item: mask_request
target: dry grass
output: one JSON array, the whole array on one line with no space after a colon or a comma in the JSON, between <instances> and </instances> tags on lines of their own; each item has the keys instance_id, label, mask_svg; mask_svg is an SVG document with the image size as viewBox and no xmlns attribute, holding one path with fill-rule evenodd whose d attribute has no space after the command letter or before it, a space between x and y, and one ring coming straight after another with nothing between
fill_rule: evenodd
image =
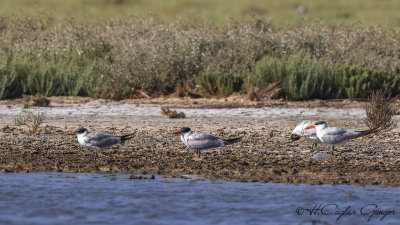
<instances>
[{"instance_id":1,"label":"dry grass","mask_svg":"<svg viewBox=\"0 0 400 225\"><path fill-rule=\"evenodd\" d=\"M23 125L27 125L28 129L28 134L31 135L37 134L39 130L40 125L42 124L45 117L44 113L38 111L36 114L31 112L23 111L18 115L14 117L13 121L13 125L19 126Z\"/></svg>"},{"instance_id":2,"label":"dry grass","mask_svg":"<svg viewBox=\"0 0 400 225\"><path fill-rule=\"evenodd\" d=\"M66 1L40 0L1 0L0 5L0 14L17 17L23 15L27 15L33 18L39 14L46 15L54 15L56 20L65 20L71 17L78 21L101 20L124 18L133 15L144 17L148 17L150 13L165 21L171 22L179 18L183 21L194 24L199 23L209 23L222 25L232 18L239 21L247 21L257 17L271 20L275 23L285 25L294 25L324 21L330 24L335 23L349 24L355 21L363 21L366 25L379 24L394 27L400 25L399 15L400 5L397 0L327 0L288 0L284 1L268 0L230 0L228 5L226 0L154 0L149 1L141 0L70 0ZM299 10L302 6L308 10Z\"/></svg>"},{"instance_id":3,"label":"dry grass","mask_svg":"<svg viewBox=\"0 0 400 225\"><path fill-rule=\"evenodd\" d=\"M13 125L18 126L25 125L27 124L27 120L31 113L29 112L23 111L23 112L17 115L13 118Z\"/></svg>"},{"instance_id":4,"label":"dry grass","mask_svg":"<svg viewBox=\"0 0 400 225\"><path fill-rule=\"evenodd\" d=\"M384 132L389 131L396 126L396 122L393 120L393 116L397 114L398 110L395 102L398 97L392 97L391 94L384 91L377 90L373 92L370 96L368 100L368 104L366 106L366 117L364 120L368 127L371 129L377 130L379 132Z\"/></svg>"}]
</instances>

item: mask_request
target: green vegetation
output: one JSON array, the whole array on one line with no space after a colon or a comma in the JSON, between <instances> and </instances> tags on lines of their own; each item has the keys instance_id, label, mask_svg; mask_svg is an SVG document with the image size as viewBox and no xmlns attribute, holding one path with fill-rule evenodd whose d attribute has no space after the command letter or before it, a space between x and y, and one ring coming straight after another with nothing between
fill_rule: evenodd
<instances>
[{"instance_id":1,"label":"green vegetation","mask_svg":"<svg viewBox=\"0 0 400 225\"><path fill-rule=\"evenodd\" d=\"M279 84L286 99L299 100L318 98L366 98L373 90L380 89L400 95L400 30L394 26L368 25L364 23L350 23L346 18L360 11L351 9L362 6L366 11L374 9L375 0L336 1L331 3L342 9L336 12L343 16L345 24L337 24L337 18L316 23L315 9L327 10L326 1L286 1L282 4L275 1L236 1L231 11L237 20L222 19L216 15L228 15L223 13L225 4L217 0L214 5L207 1L167 1L164 5L159 1L152 1L152 8L147 1L103 0L93 8L93 13L86 22L72 12L73 18L66 16L66 12L81 5L84 11L95 1L54 1L42 0L34 11L25 16L0 16L0 99L40 94L44 96L62 95L120 99L147 95L152 96L167 95L179 92L187 93L183 89L206 96L228 96L234 92L245 92L253 88L264 89L273 83ZM271 23L266 20L240 16L246 10L262 14L261 9L267 9L265 14L256 18L267 18L273 14L272 8L282 8L281 15L286 15L285 10L292 10L295 15L287 16L289 21L299 19L297 8L300 4L308 6L308 13L301 16L300 23L291 23L288 27L283 21ZM170 12L190 8L198 9L215 19L218 24L210 24L207 20L191 21L186 17L175 19L168 17ZM149 16L115 19L115 11L127 6L135 13L136 7L153 9L162 20ZM372 19L382 9L396 8L391 0L381 1L375 12L370 14ZM40 17L37 13L45 3L50 3L45 6L53 9L54 16L44 13ZM7 9L11 3L7 0L0 2L0 11ZM383 17L396 24L396 16L392 14L393 18ZM99 13L104 5L110 13ZM120 17L127 16L127 11L121 10ZM21 3L34 4L26 0ZM22 11L30 9L22 7Z\"/></svg>"},{"instance_id":2,"label":"green vegetation","mask_svg":"<svg viewBox=\"0 0 400 225\"><path fill-rule=\"evenodd\" d=\"M277 81L281 82L286 95L289 99L298 100L317 98L325 99L334 98L366 98L375 90L384 90L394 93L400 93L400 84L399 82L400 74L395 72L382 71L354 65L353 66L343 65L338 66L329 64L323 60L316 60L311 58L310 54L300 52L285 58L280 58L268 56L259 61L256 65L255 71L249 78L250 85L258 87L265 88L270 84Z\"/></svg>"},{"instance_id":3,"label":"green vegetation","mask_svg":"<svg viewBox=\"0 0 400 225\"><path fill-rule=\"evenodd\" d=\"M43 50L31 49L15 50L9 45L4 46L0 51L0 56L2 64L0 65L1 89L0 97L6 98L19 97L23 94L27 94L34 95L38 93L45 96L62 95L70 95L74 96L81 95L94 95L95 88L101 83L101 76L97 76L95 64L101 65L101 59L96 59L96 57L88 57L86 53L79 55L71 46L64 50L50 52Z\"/></svg>"},{"instance_id":4,"label":"green vegetation","mask_svg":"<svg viewBox=\"0 0 400 225\"><path fill-rule=\"evenodd\" d=\"M230 95L234 92L238 92L242 90L243 83L243 79L240 74L220 73L203 73L196 77L194 82L200 86L200 93L204 96L224 96L226 97Z\"/></svg>"}]
</instances>

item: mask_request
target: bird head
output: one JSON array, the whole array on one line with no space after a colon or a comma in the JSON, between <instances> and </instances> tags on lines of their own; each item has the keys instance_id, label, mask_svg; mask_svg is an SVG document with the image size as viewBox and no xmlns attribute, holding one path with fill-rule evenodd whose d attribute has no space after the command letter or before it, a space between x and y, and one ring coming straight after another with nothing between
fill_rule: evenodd
<instances>
[{"instance_id":1,"label":"bird head","mask_svg":"<svg viewBox=\"0 0 400 225\"><path fill-rule=\"evenodd\" d=\"M292 133L290 137L291 140L294 141L298 140L303 136L299 133L300 134L293 133Z\"/></svg>"},{"instance_id":2,"label":"bird head","mask_svg":"<svg viewBox=\"0 0 400 225\"><path fill-rule=\"evenodd\" d=\"M77 135L85 133L86 133L89 131L85 128L80 128L74 131L69 132L68 135Z\"/></svg>"},{"instance_id":3,"label":"bird head","mask_svg":"<svg viewBox=\"0 0 400 225\"><path fill-rule=\"evenodd\" d=\"M174 132L174 134L182 134L190 132L192 130L188 127L185 127L181 128L181 129Z\"/></svg>"}]
</instances>

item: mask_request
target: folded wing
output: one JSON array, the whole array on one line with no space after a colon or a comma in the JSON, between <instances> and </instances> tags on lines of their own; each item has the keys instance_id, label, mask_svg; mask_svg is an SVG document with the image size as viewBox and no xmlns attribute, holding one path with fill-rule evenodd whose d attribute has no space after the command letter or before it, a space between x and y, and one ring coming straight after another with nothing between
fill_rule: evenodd
<instances>
[{"instance_id":1,"label":"folded wing","mask_svg":"<svg viewBox=\"0 0 400 225\"><path fill-rule=\"evenodd\" d=\"M190 148L197 149L205 149L209 148L220 147L224 146L223 141L221 138L214 136L210 134L200 133L192 133L188 138L187 142Z\"/></svg>"},{"instance_id":2,"label":"folded wing","mask_svg":"<svg viewBox=\"0 0 400 225\"><path fill-rule=\"evenodd\" d=\"M87 142L91 145L101 149L109 147L115 144L121 143L121 138L118 136L110 134L98 133L89 133L87 137L88 137Z\"/></svg>"}]
</instances>

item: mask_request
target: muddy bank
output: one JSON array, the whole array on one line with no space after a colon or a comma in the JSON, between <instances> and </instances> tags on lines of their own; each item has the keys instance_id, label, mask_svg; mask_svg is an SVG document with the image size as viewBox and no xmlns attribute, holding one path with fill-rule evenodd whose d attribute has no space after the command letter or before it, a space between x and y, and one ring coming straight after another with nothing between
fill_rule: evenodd
<instances>
[{"instance_id":1,"label":"muddy bank","mask_svg":"<svg viewBox=\"0 0 400 225\"><path fill-rule=\"evenodd\" d=\"M12 126L13 115L21 111L20 105L0 105L0 114L2 118L0 125L0 171L5 172L28 172L47 171L70 172L156 174L171 177L179 177L186 174L193 174L208 178L235 181L323 184L356 184L361 185L378 184L392 186L400 186L400 148L398 128L386 134L359 138L337 148L332 156L328 146L321 145L317 148L311 149L311 144L305 141L291 142L289 138L291 130L300 121L306 119L325 119L332 125L364 130L362 108L341 109L325 107L310 108L288 107L236 108L221 109L177 107L188 115L186 119L168 119L161 116L160 105L113 104L107 103L77 104L57 103L51 107L41 108L30 108L31 112L40 111L46 113L46 119L38 134L33 136L27 135L26 126ZM193 151L188 151L177 136L172 135L172 131L183 126L189 126L194 130L212 133L226 138L243 137L243 142L213 151L204 151L200 160ZM124 144L115 146L100 153L95 162L93 151L80 147L75 137L66 135L67 132L83 125L90 130L118 134L137 132L135 138Z\"/></svg>"},{"instance_id":2,"label":"muddy bank","mask_svg":"<svg viewBox=\"0 0 400 225\"><path fill-rule=\"evenodd\" d=\"M311 150L309 143L304 142L294 143L287 141L285 135L275 130L266 130L267 138L254 132L235 132L223 131L224 136L244 136L244 142L216 151L204 151L200 160L196 157L193 151L186 151L177 138L161 134L165 131L156 132L156 136L149 132L138 132L137 137L124 145L116 146L99 154L95 162L93 151L81 148L75 138L64 135L62 129L53 128L46 131L52 134L29 137L3 137L0 147L0 167L2 172L41 172L45 171L68 172L158 174L170 177L179 177L186 174L193 174L212 179L220 179L232 181L257 182L305 183L312 184L357 184L361 185L376 184L395 186L400 186L400 165L397 147L373 138L360 139L360 143L366 141L370 144L351 143L347 146L339 147L332 157L326 146L322 146L318 149Z\"/></svg>"}]
</instances>

